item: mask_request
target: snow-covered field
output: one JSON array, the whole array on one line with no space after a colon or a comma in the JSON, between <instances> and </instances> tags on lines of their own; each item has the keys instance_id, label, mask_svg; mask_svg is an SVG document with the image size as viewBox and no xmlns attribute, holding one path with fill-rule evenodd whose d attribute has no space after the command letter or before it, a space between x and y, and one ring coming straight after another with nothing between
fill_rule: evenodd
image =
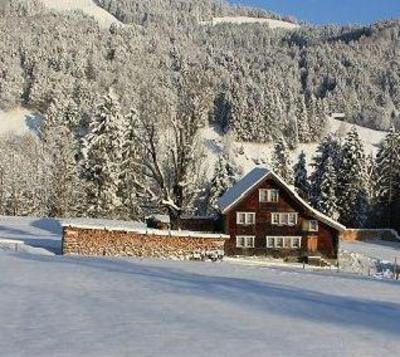
<instances>
[{"instance_id":1,"label":"snow-covered field","mask_svg":"<svg viewBox=\"0 0 400 357\"><path fill-rule=\"evenodd\" d=\"M125 259L96 259L32 255L20 253L0 252L0 317L0 348L2 356L262 356L396 356L399 350L400 324L400 284L390 281L381 281L328 272L315 273L282 268L265 268L222 263L199 263Z\"/></svg>"},{"instance_id":2,"label":"snow-covered field","mask_svg":"<svg viewBox=\"0 0 400 357\"><path fill-rule=\"evenodd\" d=\"M274 148L274 144L263 144L240 142L231 142L228 145L235 154L235 162L246 172L250 171L255 165L264 164L270 164ZM213 128L209 128L203 129L202 136L204 139L206 150L208 170L209 174L212 174L214 165L218 156L222 152L224 145L226 145L227 140ZM357 130L363 142L366 154L368 154L376 152L379 144L388 133L363 127L356 125ZM344 136L352 127L352 125L330 117L328 124L327 133L338 133L339 136ZM309 165L314 155L319 144L315 143L309 144L300 144L296 150L292 151L292 161L296 162L299 154L304 151L306 155Z\"/></svg>"},{"instance_id":3,"label":"snow-covered field","mask_svg":"<svg viewBox=\"0 0 400 357\"><path fill-rule=\"evenodd\" d=\"M200 24L207 25L215 25L223 23L238 24L242 24L259 23L268 24L269 27L273 29L278 29L276 28L291 30L301 27L297 24L292 23L285 21L277 20L273 19L259 18L243 16L238 16L234 17L230 16L224 17L216 17L209 21L205 21Z\"/></svg>"},{"instance_id":4,"label":"snow-covered field","mask_svg":"<svg viewBox=\"0 0 400 357\"><path fill-rule=\"evenodd\" d=\"M267 356L354 356L397 355L400 332L400 283L392 280L378 280L326 270L303 270L299 266L231 258L221 263L206 263L159 261L147 259L109 259L59 256L62 223L58 220L45 218L0 217L0 350L2 356L152 356L156 355L171 356ZM393 257L393 243L380 245L379 255L385 258ZM91 224L119 226L120 222L90 220ZM374 249L369 243L360 243L355 246L366 246L363 251ZM15 252L13 243L24 242ZM73 220L77 224L87 220ZM2 240L7 242L6 247L2 246Z\"/></svg>"},{"instance_id":5,"label":"snow-covered field","mask_svg":"<svg viewBox=\"0 0 400 357\"><path fill-rule=\"evenodd\" d=\"M105 28L109 28L113 24L122 24L115 17L100 7L92 0L40 0L46 7L53 10L62 11L71 11L78 10L83 12L83 13L96 19L100 26Z\"/></svg>"}]
</instances>

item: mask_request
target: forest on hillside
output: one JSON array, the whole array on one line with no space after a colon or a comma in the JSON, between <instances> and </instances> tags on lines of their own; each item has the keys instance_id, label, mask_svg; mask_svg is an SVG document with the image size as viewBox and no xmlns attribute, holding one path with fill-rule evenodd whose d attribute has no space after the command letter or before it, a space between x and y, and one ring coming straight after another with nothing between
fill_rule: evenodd
<instances>
[{"instance_id":1,"label":"forest on hillside","mask_svg":"<svg viewBox=\"0 0 400 357\"><path fill-rule=\"evenodd\" d=\"M302 143L323 141L329 113L344 113L348 122L382 130L400 127L400 58L399 54L400 20L364 26L335 26L315 27L303 25L296 31L272 30L265 24L232 24L206 25L201 22L216 16L248 16L281 19L278 15L261 10L229 6L224 0L97 0L97 3L123 23L104 30L94 19L79 12L59 13L46 9L39 0L0 0L0 109L7 110L21 105L43 114L44 122L39 143L35 138L3 138L2 172L3 186L2 213L65 216L82 215L137 219L154 210L165 211L176 217L182 212L192 213L197 202L209 194L210 186L201 174L189 178L191 172L200 172L201 149L197 150L199 129L211 125L241 141L283 143L277 150L277 158L283 145L290 149ZM14 146L35 175L28 168L18 177L19 155L5 155Z\"/></svg>"}]
</instances>

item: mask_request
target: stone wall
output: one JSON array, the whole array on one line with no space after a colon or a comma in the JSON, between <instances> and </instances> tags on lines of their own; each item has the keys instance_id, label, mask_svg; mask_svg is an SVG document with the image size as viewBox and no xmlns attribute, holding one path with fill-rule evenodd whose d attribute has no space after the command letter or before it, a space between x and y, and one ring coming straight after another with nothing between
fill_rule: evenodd
<instances>
[{"instance_id":1,"label":"stone wall","mask_svg":"<svg viewBox=\"0 0 400 357\"><path fill-rule=\"evenodd\" d=\"M377 239L391 241L395 241L399 239L399 237L396 231L389 229L348 229L340 235L340 239L347 241L364 241Z\"/></svg>"},{"instance_id":2,"label":"stone wall","mask_svg":"<svg viewBox=\"0 0 400 357\"><path fill-rule=\"evenodd\" d=\"M151 257L169 259L189 260L190 259L218 259L222 258L224 250L224 242L228 237L223 235L215 234L192 234L189 232L183 232L163 231L141 232L95 228L87 228L68 226L63 230L63 254L70 255L97 256L118 256Z\"/></svg>"}]
</instances>

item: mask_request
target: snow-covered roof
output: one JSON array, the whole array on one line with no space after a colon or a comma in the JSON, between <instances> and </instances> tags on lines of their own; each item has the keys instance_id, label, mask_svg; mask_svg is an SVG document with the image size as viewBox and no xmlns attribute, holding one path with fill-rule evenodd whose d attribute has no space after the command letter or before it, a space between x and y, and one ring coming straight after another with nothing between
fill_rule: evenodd
<instances>
[{"instance_id":1,"label":"snow-covered roof","mask_svg":"<svg viewBox=\"0 0 400 357\"><path fill-rule=\"evenodd\" d=\"M171 223L170 222L170 218L169 215L158 214L154 214L146 218L148 220L152 220L167 224Z\"/></svg>"},{"instance_id":2,"label":"snow-covered roof","mask_svg":"<svg viewBox=\"0 0 400 357\"><path fill-rule=\"evenodd\" d=\"M346 230L346 227L315 209L312 206L299 196L292 186L288 185L285 181L271 170L265 167L258 166L251 171L240 180L219 199L218 205L222 213L226 213L237 203L248 195L260 183L269 176L277 181L281 186L285 188L288 193L311 215L329 226L341 231Z\"/></svg>"},{"instance_id":3,"label":"snow-covered roof","mask_svg":"<svg viewBox=\"0 0 400 357\"><path fill-rule=\"evenodd\" d=\"M154 220L163 223L168 224L170 223L170 219L169 215L158 214L154 214L152 215L147 217L147 220ZM206 216L186 215L182 215L181 218L183 220L192 220L190 219L199 220L210 220L215 219L215 216L211 215Z\"/></svg>"},{"instance_id":4,"label":"snow-covered roof","mask_svg":"<svg viewBox=\"0 0 400 357\"><path fill-rule=\"evenodd\" d=\"M113 229L120 230L141 230L146 229L146 224L141 222L131 221L114 220L106 219L79 218L75 218L73 219L62 219L60 222L61 226L66 227L68 226L79 227L106 229L113 230Z\"/></svg>"},{"instance_id":5,"label":"snow-covered roof","mask_svg":"<svg viewBox=\"0 0 400 357\"><path fill-rule=\"evenodd\" d=\"M264 167L256 167L246 175L240 180L220 198L218 202L218 206L223 213L227 211L232 206L237 202L243 198L270 173L270 170Z\"/></svg>"}]
</instances>

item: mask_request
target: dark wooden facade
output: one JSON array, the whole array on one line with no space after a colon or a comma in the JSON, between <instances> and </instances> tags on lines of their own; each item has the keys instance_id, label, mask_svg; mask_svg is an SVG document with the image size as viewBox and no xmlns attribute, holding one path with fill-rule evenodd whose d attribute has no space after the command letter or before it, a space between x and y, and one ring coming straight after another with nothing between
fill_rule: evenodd
<instances>
[{"instance_id":1,"label":"dark wooden facade","mask_svg":"<svg viewBox=\"0 0 400 357\"><path fill-rule=\"evenodd\" d=\"M314 214L301 203L296 195L285 186L272 177L268 177L251 189L244 197L239 200L223 214L224 222L224 232L232 237L225 244L225 253L229 255L267 255L277 257L290 257L296 259L302 259L312 256L320 256L331 261L336 261L338 252L338 242L340 233L338 230L316 218ZM267 248L267 236L275 237L279 236L286 237L301 237L301 247L297 248ZM297 213L297 224L292 226L286 225L272 225L272 213L279 213ZM259 189L277 189L279 193L278 203L270 203L260 202L259 193ZM237 223L237 212L255 212L255 224L243 225ZM255 236L254 248L247 248L237 247L236 238L239 236ZM318 232L310 232L308 224L310 220L318 221Z\"/></svg>"}]
</instances>

